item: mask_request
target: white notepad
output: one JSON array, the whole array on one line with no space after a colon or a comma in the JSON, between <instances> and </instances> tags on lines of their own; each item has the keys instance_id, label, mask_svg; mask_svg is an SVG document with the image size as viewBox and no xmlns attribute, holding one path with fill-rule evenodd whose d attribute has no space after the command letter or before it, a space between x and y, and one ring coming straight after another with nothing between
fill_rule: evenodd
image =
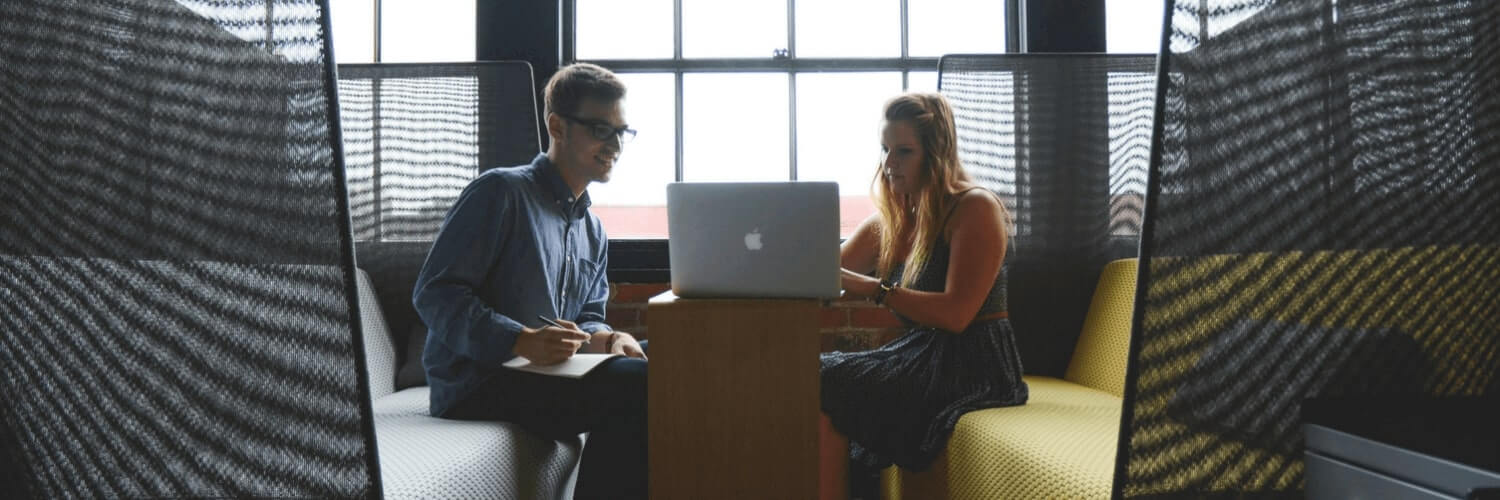
<instances>
[{"instance_id":1,"label":"white notepad","mask_svg":"<svg viewBox=\"0 0 1500 500\"><path fill-rule=\"evenodd\" d=\"M621 354L579 353L559 363L550 365L540 365L534 364L528 359L521 356L517 356L502 365L507 368L547 375L574 378L581 378L608 359L620 356Z\"/></svg>"}]
</instances>

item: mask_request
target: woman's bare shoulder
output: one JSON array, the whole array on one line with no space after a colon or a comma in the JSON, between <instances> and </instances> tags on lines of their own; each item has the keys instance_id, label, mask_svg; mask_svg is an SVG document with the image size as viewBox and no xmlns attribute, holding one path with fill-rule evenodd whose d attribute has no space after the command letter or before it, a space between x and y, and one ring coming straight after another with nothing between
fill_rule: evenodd
<instances>
[{"instance_id":1,"label":"woman's bare shoulder","mask_svg":"<svg viewBox=\"0 0 1500 500\"><path fill-rule=\"evenodd\" d=\"M997 195L988 189L978 185L970 185L964 189L960 190L957 197L955 210L960 212L969 211L979 211L1002 210L1003 208Z\"/></svg>"},{"instance_id":2,"label":"woman's bare shoulder","mask_svg":"<svg viewBox=\"0 0 1500 500\"><path fill-rule=\"evenodd\" d=\"M972 225L976 223L981 226L999 226L1005 218L1004 208L997 196L994 193L982 188L963 191L955 202L954 214L948 228L950 231L958 227Z\"/></svg>"}]
</instances>

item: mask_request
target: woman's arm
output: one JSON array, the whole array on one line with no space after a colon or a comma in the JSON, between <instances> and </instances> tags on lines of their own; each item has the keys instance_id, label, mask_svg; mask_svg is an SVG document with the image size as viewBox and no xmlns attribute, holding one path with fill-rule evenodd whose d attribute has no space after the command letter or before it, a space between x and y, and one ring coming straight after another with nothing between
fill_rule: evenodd
<instances>
[{"instance_id":1,"label":"woman's arm","mask_svg":"<svg viewBox=\"0 0 1500 500\"><path fill-rule=\"evenodd\" d=\"M880 213L876 212L864 220L856 229L853 235L842 244L840 251L840 264L842 268L861 274L869 274L876 269L879 246L879 233L881 225Z\"/></svg>"},{"instance_id":2,"label":"woman's arm","mask_svg":"<svg viewBox=\"0 0 1500 500\"><path fill-rule=\"evenodd\" d=\"M886 295L885 304L916 322L954 332L961 332L970 324L993 286L1002 265L1008 243L1002 207L994 196L981 192L970 192L961 198L951 222L949 263L945 290L941 292L924 292L897 287Z\"/></svg>"}]
</instances>

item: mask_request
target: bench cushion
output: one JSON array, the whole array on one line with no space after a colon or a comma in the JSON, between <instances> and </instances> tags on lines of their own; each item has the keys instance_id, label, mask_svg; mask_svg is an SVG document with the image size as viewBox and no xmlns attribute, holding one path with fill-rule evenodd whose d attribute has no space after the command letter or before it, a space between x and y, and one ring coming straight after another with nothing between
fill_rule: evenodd
<instances>
[{"instance_id":1,"label":"bench cushion","mask_svg":"<svg viewBox=\"0 0 1500 500\"><path fill-rule=\"evenodd\" d=\"M388 499L478 498L521 499L570 499L583 440L553 441L528 434L511 423L449 420L428 416L429 388L418 387L402 390L376 400L373 405L384 496Z\"/></svg>"},{"instance_id":2,"label":"bench cushion","mask_svg":"<svg viewBox=\"0 0 1500 500\"><path fill-rule=\"evenodd\" d=\"M1123 397L1129 350L1138 260L1133 258L1113 261L1102 270L1079 338L1064 377L1067 380Z\"/></svg>"},{"instance_id":3,"label":"bench cushion","mask_svg":"<svg viewBox=\"0 0 1500 500\"><path fill-rule=\"evenodd\" d=\"M956 498L1108 498L1111 493L1133 313L1137 258L1112 261L1103 269L1065 379L1037 376L1025 376L1031 395L1026 405L975 411L961 417L945 451L928 471L917 473L891 468L882 473L886 498Z\"/></svg>"},{"instance_id":4,"label":"bench cushion","mask_svg":"<svg viewBox=\"0 0 1500 500\"><path fill-rule=\"evenodd\" d=\"M394 392L396 365L396 352L386 320L372 285L370 276L365 270L356 268L356 277L366 364L372 402Z\"/></svg>"},{"instance_id":5,"label":"bench cushion","mask_svg":"<svg viewBox=\"0 0 1500 500\"><path fill-rule=\"evenodd\" d=\"M945 452L928 472L915 473L894 468L886 470L884 479L887 498L902 499L949 498L958 499L1033 498L1109 498L1114 468L1122 399L1112 394L1056 378L1029 376L1024 378L1031 390L1027 405L974 411L961 417Z\"/></svg>"}]
</instances>

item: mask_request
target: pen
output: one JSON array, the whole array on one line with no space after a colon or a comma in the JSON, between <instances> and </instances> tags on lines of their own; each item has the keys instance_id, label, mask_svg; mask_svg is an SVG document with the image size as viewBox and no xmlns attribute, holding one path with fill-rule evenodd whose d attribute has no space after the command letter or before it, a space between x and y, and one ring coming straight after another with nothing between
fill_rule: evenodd
<instances>
[{"instance_id":1,"label":"pen","mask_svg":"<svg viewBox=\"0 0 1500 500\"><path fill-rule=\"evenodd\" d=\"M559 328L565 329L567 328L560 324L541 315L538 315L536 318L552 326ZM589 341L587 339L582 342L583 347L589 345Z\"/></svg>"}]
</instances>

